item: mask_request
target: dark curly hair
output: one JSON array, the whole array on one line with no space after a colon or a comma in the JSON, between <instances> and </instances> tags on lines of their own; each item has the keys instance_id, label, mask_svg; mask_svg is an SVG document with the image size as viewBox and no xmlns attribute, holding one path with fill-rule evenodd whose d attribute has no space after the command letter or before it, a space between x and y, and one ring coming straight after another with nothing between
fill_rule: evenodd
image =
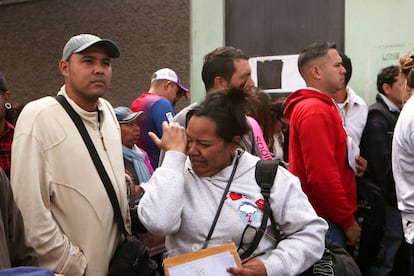
<instances>
[{"instance_id":1,"label":"dark curly hair","mask_svg":"<svg viewBox=\"0 0 414 276\"><path fill-rule=\"evenodd\" d=\"M208 91L212 89L214 85L214 81L215 77L220 76L228 82L230 82L231 78L235 71L234 59L243 59L247 60L250 58L241 50L230 46L226 46L217 48L205 55L202 70L202 79L204 83L206 91Z\"/></svg>"},{"instance_id":2,"label":"dark curly hair","mask_svg":"<svg viewBox=\"0 0 414 276\"><path fill-rule=\"evenodd\" d=\"M186 126L193 115L199 117L203 116L212 119L216 124L216 135L228 143L232 142L235 136L239 136L241 137L247 133L250 129L245 116L246 94L244 90L232 88L234 89L226 89L220 90L207 94L205 100L187 113L186 120Z\"/></svg>"},{"instance_id":3,"label":"dark curly hair","mask_svg":"<svg viewBox=\"0 0 414 276\"><path fill-rule=\"evenodd\" d=\"M384 68L378 73L377 78L377 88L378 92L384 95L385 93L383 89L383 84L387 84L391 86L397 81L395 77L398 77L399 73L400 70L398 66L392 65Z\"/></svg>"}]
</instances>

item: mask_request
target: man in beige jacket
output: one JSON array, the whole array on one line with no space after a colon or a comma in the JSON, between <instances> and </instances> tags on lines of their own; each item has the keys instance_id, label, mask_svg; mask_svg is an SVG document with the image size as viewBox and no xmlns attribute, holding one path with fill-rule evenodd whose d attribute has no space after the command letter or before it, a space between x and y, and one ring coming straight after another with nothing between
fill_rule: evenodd
<instances>
[{"instance_id":1,"label":"man in beige jacket","mask_svg":"<svg viewBox=\"0 0 414 276\"><path fill-rule=\"evenodd\" d=\"M27 104L17 122L12 150L12 168L11 181L16 200L24 219L27 241L38 253L40 266L48 268L56 272L68 275L85 275L102 276L107 275L110 260L120 240L120 235L114 217L113 209L102 182L79 132L62 106L52 97L45 97ZM111 59L119 57L120 53L114 42L88 34L82 34L70 38L63 50L62 59L58 65L66 83L57 94L63 95L82 119L114 187L125 221L129 217L123 163L120 130L111 105L102 98L109 86L112 75Z\"/></svg>"}]
</instances>

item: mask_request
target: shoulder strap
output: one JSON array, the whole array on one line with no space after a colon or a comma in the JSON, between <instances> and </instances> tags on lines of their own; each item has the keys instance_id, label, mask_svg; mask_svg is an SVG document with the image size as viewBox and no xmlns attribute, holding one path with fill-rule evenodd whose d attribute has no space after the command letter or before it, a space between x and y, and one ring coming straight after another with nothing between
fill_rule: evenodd
<instances>
[{"instance_id":1,"label":"shoulder strap","mask_svg":"<svg viewBox=\"0 0 414 276\"><path fill-rule=\"evenodd\" d=\"M111 202L114 212L115 219L118 225L119 229L125 238L129 235L125 227L118 201L115 191L113 187L110 179L101 160L91 139L81 118L73 109L68 102L66 98L62 95L58 95L54 97L63 107L69 115L73 121L86 145L92 159L102 181L104 185L106 191Z\"/></svg>"},{"instance_id":2,"label":"shoulder strap","mask_svg":"<svg viewBox=\"0 0 414 276\"><path fill-rule=\"evenodd\" d=\"M270 207L269 197L270 195L271 189L274 183L278 168L279 164L280 165L286 168L286 164L282 161L278 159L274 160L259 160L256 166L256 170L255 174L256 180L261 189L261 192L265 200L266 207L270 212L270 219L273 227L275 240L279 241L280 240L282 233L279 225L275 222L272 211Z\"/></svg>"},{"instance_id":3,"label":"shoulder strap","mask_svg":"<svg viewBox=\"0 0 414 276\"><path fill-rule=\"evenodd\" d=\"M279 163L279 159L275 159L277 160L259 160L256 165L255 176L257 184L261 187L261 192L266 202L268 201L270 194L270 192L274 182L276 176Z\"/></svg>"},{"instance_id":4,"label":"shoulder strap","mask_svg":"<svg viewBox=\"0 0 414 276\"><path fill-rule=\"evenodd\" d=\"M209 242L211 238L216 225L222 208L224 204L224 202L227 196L229 189L234 177L239 161L239 155L237 155L231 174L228 181L219 204L218 210L217 210L211 226L209 232L203 245L202 249L205 249L208 245Z\"/></svg>"},{"instance_id":5,"label":"shoulder strap","mask_svg":"<svg viewBox=\"0 0 414 276\"><path fill-rule=\"evenodd\" d=\"M240 258L243 259L250 256L256 249L258 245L266 230L267 222L270 215L272 225L276 226L274 220L272 211L270 207L269 200L270 192L274 182L276 176L279 163L279 159L275 160L259 160L256 164L255 175L256 181L260 188L261 188L261 192L264 198L264 203L265 207L263 213L262 221L259 229L256 233L254 238L251 244L247 250L240 255ZM274 236L278 241L280 235ZM275 231L275 233L281 233L279 232Z\"/></svg>"}]
</instances>

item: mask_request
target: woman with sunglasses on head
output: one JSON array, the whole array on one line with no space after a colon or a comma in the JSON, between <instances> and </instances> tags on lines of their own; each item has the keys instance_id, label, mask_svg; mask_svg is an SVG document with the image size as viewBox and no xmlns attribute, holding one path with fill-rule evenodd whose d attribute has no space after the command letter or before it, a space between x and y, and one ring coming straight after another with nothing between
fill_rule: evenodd
<instances>
[{"instance_id":1,"label":"woman with sunglasses on head","mask_svg":"<svg viewBox=\"0 0 414 276\"><path fill-rule=\"evenodd\" d=\"M245 116L245 94L242 90L230 89L208 94L201 104L188 113L186 130L176 123L163 122L163 136L160 140L156 135L150 134L155 143L167 153L162 164L154 173L149 182L141 184L145 191L138 208L138 216L145 227L151 232L166 235L166 250L180 249L181 253L202 249L206 243L216 244L222 241L232 241L239 248L238 252L241 256L253 241L256 232L266 231L252 255L261 255L243 262L242 268L227 268L227 272L233 275L296 275L304 271L322 257L324 249L324 241L327 225L325 221L317 216L302 190L298 179L280 165L269 198L271 214L283 233L283 238L276 242L271 222L269 218L265 228L260 228L264 206L263 196L255 179L255 167L259 158L241 150L239 146L241 138L249 129ZM218 212L217 224L212 228L213 220ZM225 203L219 208L221 198Z\"/></svg>"}]
</instances>

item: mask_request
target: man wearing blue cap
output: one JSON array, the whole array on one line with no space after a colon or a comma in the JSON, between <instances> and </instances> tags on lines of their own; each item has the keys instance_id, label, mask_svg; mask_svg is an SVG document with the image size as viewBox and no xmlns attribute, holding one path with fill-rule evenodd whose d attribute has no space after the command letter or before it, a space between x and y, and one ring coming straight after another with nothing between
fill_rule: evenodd
<instances>
[{"instance_id":1,"label":"man wearing blue cap","mask_svg":"<svg viewBox=\"0 0 414 276\"><path fill-rule=\"evenodd\" d=\"M52 97L45 97L25 105L17 121L12 149L12 173L11 178L13 191L25 223L27 242L39 253L39 265L65 275L107 275L110 260L120 240L120 233L114 219L113 209L103 184L80 134L65 109ZM111 60L120 56L119 50L114 42L89 34L81 34L70 38L64 48L59 68L65 82L58 93L65 98L83 122L110 179L119 202L123 218L129 224L121 140L119 126L111 105L102 98L109 86L112 75Z\"/></svg>"},{"instance_id":2,"label":"man wearing blue cap","mask_svg":"<svg viewBox=\"0 0 414 276\"><path fill-rule=\"evenodd\" d=\"M139 124L139 120L142 119L142 111L138 112L132 112L128 107L120 106L114 109L115 114L120 125L121 133L122 147L125 170L126 175L130 180L126 182L132 182L134 185L134 189L128 191L129 205L133 206L137 203L142 195L143 191L138 185L144 182L147 182L151 176L153 170L147 153L136 145L137 140L141 134Z\"/></svg>"}]
</instances>

